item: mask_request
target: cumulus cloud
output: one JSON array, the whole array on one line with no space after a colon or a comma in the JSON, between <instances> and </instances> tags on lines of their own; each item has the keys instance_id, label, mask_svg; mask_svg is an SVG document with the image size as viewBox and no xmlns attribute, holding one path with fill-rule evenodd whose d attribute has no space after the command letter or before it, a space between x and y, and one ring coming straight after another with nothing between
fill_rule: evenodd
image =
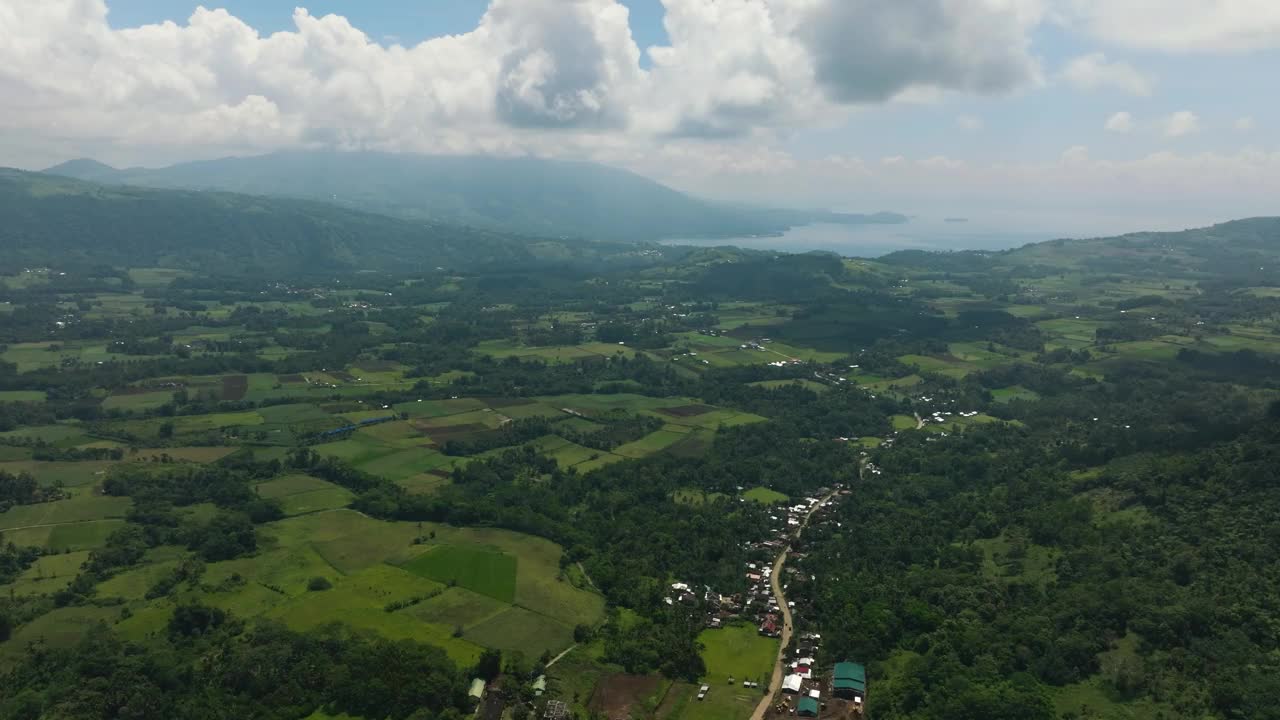
<instances>
[{"instance_id":1,"label":"cumulus cloud","mask_svg":"<svg viewBox=\"0 0 1280 720\"><path fill-rule=\"evenodd\" d=\"M1200 130L1200 118L1192 111L1182 110L1169 115L1164 122L1164 135L1169 138L1176 138L1194 134Z\"/></svg>"},{"instance_id":2,"label":"cumulus cloud","mask_svg":"<svg viewBox=\"0 0 1280 720\"><path fill-rule=\"evenodd\" d=\"M1196 51L1231 52L1280 47L1280 4L1272 0L1060 0L1060 12L1067 21L1103 40L1119 46L1177 52Z\"/></svg>"},{"instance_id":3,"label":"cumulus cloud","mask_svg":"<svg viewBox=\"0 0 1280 720\"><path fill-rule=\"evenodd\" d=\"M1113 89L1139 96L1146 97L1152 94L1153 82L1144 74L1129 64L1122 61L1110 61L1104 53L1098 52L1075 58L1068 63L1062 72L1062 77L1070 84L1078 89L1089 91L1104 89Z\"/></svg>"},{"instance_id":4,"label":"cumulus cloud","mask_svg":"<svg viewBox=\"0 0 1280 720\"><path fill-rule=\"evenodd\" d=\"M610 132L636 139L748 136L838 120L841 106L956 92L998 93L1036 82L1039 67L1029 50L1028 31L1042 18L1039 0L663 0L669 44L648 49L652 67L644 69L629 27L627 8L617 0L492 0L475 30L407 46L376 42L342 16L295 11L292 30L265 36L224 10L196 9L187 21L113 30L107 22L107 0L9 0L0 4L0 91L6 99L0 127L9 137L35 136L54 143L208 148L210 153L313 146L442 152L585 152L610 143Z\"/></svg>"},{"instance_id":5,"label":"cumulus cloud","mask_svg":"<svg viewBox=\"0 0 1280 720\"><path fill-rule=\"evenodd\" d=\"M976 116L966 114L958 117L956 121L958 126L962 129L967 131L974 132L978 131L984 128L985 124L983 120Z\"/></svg>"},{"instance_id":6,"label":"cumulus cloud","mask_svg":"<svg viewBox=\"0 0 1280 720\"><path fill-rule=\"evenodd\" d=\"M625 97L641 80L638 49L632 40L626 8L611 0L494 0L484 17L479 32L489 36L497 47L505 48L500 60L495 101L499 118L517 127L623 126L626 121Z\"/></svg>"},{"instance_id":7,"label":"cumulus cloud","mask_svg":"<svg viewBox=\"0 0 1280 720\"><path fill-rule=\"evenodd\" d=\"M1236 120L1233 127L1240 132L1251 132L1256 126L1256 122L1252 116L1245 116Z\"/></svg>"},{"instance_id":8,"label":"cumulus cloud","mask_svg":"<svg viewBox=\"0 0 1280 720\"><path fill-rule=\"evenodd\" d=\"M1123 111L1112 114L1107 120L1104 127L1108 132L1123 133L1127 133L1133 131L1135 123L1133 116L1128 112Z\"/></svg>"},{"instance_id":9,"label":"cumulus cloud","mask_svg":"<svg viewBox=\"0 0 1280 720\"><path fill-rule=\"evenodd\" d=\"M845 102L872 102L885 100L914 87L939 88L986 94L1006 92L1034 83L1041 77L1038 62L1030 52L1027 31L1042 19L1043 8L1034 0L799 0L788 3L774 0L774 4L797 6L785 15L795 24L797 34L813 56L817 79L834 99Z\"/></svg>"}]
</instances>

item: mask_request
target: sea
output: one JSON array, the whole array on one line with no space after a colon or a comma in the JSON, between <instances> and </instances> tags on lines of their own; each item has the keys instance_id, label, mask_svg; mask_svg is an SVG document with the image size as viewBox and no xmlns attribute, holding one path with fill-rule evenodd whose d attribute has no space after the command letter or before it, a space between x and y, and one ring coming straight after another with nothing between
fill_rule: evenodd
<instances>
[{"instance_id":1,"label":"sea","mask_svg":"<svg viewBox=\"0 0 1280 720\"><path fill-rule=\"evenodd\" d=\"M796 227L782 234L708 239L668 239L662 244L707 247L730 246L760 250L772 250L795 253L818 251L832 252L843 256L873 258L903 250L953 251L972 250L1003 250L1055 239L1110 236L1144 229L1143 224L1131 220L1082 222L1076 218L1055 222L1028 222L1022 218L944 218L912 217L907 223L869 225L817 224Z\"/></svg>"}]
</instances>

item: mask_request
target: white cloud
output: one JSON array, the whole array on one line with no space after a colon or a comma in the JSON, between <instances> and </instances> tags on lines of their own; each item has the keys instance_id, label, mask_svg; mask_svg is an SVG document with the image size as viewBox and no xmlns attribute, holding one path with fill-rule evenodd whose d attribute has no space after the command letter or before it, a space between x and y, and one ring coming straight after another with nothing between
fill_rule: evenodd
<instances>
[{"instance_id":1,"label":"white cloud","mask_svg":"<svg viewBox=\"0 0 1280 720\"><path fill-rule=\"evenodd\" d=\"M1131 65L1122 61L1110 61L1104 53L1098 52L1075 58L1068 63L1062 72L1062 77L1073 86L1081 90L1091 91L1103 89L1112 89L1139 96L1146 97L1152 95L1153 81Z\"/></svg>"},{"instance_id":2,"label":"white cloud","mask_svg":"<svg viewBox=\"0 0 1280 720\"><path fill-rule=\"evenodd\" d=\"M1164 135L1169 138L1176 138L1186 136L1198 132L1200 128L1200 119L1196 114L1190 111L1182 110L1169 115L1164 122Z\"/></svg>"},{"instance_id":3,"label":"white cloud","mask_svg":"<svg viewBox=\"0 0 1280 720\"><path fill-rule=\"evenodd\" d=\"M1135 123L1133 117L1130 112L1120 111L1110 116L1107 120L1104 127L1107 131L1119 133L1127 133L1133 131Z\"/></svg>"},{"instance_id":4,"label":"white cloud","mask_svg":"<svg viewBox=\"0 0 1280 720\"><path fill-rule=\"evenodd\" d=\"M1256 128L1256 122L1252 116L1245 116L1236 120L1233 127L1240 132L1249 132Z\"/></svg>"},{"instance_id":5,"label":"white cloud","mask_svg":"<svg viewBox=\"0 0 1280 720\"><path fill-rule=\"evenodd\" d=\"M1004 93L1039 81L1040 66L1029 50L1028 31L1043 19L1041 0L774 0L764 0L779 10L780 17L795 22L798 35L813 55L817 79L834 99L847 102L872 102L888 99L913 87L933 87L977 93Z\"/></svg>"},{"instance_id":6,"label":"white cloud","mask_svg":"<svg viewBox=\"0 0 1280 720\"><path fill-rule=\"evenodd\" d=\"M1245 51L1280 47L1280 4L1274 0L1059 0L1059 12L1069 23L1105 41L1119 46L1175 52L1201 51L1224 52Z\"/></svg>"},{"instance_id":7,"label":"white cloud","mask_svg":"<svg viewBox=\"0 0 1280 720\"><path fill-rule=\"evenodd\" d=\"M958 126L962 129L967 131L974 132L978 131L984 128L985 124L982 118L971 115L962 115L957 117L956 121Z\"/></svg>"},{"instance_id":8,"label":"white cloud","mask_svg":"<svg viewBox=\"0 0 1280 720\"><path fill-rule=\"evenodd\" d=\"M671 136L723 137L756 135L839 121L842 106L963 93L1003 93L1039 81L1039 67L1029 48L1029 32L1044 16L1040 0L662 0L670 45L648 49L654 63L646 71L630 31L627 8L617 0L492 0L475 30L403 47L389 35L379 44L343 17L294 11L294 29L265 36L224 10L197 9L185 23L163 23L116 31L106 23L107 0L5 0L0 3L0 95L6 99L0 129L9 138L37 138L50 148L113 149L135 147L154 157L179 148L197 156L290 147L368 148L433 152L590 153L624 142L653 144Z\"/></svg>"}]
</instances>

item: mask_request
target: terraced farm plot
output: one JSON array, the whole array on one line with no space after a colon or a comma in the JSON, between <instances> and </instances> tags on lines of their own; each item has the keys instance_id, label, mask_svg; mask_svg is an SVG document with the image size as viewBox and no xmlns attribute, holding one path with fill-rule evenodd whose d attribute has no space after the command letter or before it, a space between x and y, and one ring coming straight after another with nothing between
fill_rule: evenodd
<instances>
[{"instance_id":1,"label":"terraced farm plot","mask_svg":"<svg viewBox=\"0 0 1280 720\"><path fill-rule=\"evenodd\" d=\"M47 394L43 391L35 391L26 390L22 391L0 391L0 403L22 402L31 403L43 403L47 398Z\"/></svg>"},{"instance_id":2,"label":"terraced farm plot","mask_svg":"<svg viewBox=\"0 0 1280 720\"><path fill-rule=\"evenodd\" d=\"M104 546L107 537L125 524L123 520L110 519L106 520L91 521L3 530L5 540L21 546L41 547L54 552L74 551L100 548Z\"/></svg>"},{"instance_id":3,"label":"terraced farm plot","mask_svg":"<svg viewBox=\"0 0 1280 720\"><path fill-rule=\"evenodd\" d=\"M353 493L346 489L325 481L307 476L289 476L258 485L258 492L261 497L279 499L286 517L345 507L350 504L355 497Z\"/></svg>"},{"instance_id":4,"label":"terraced farm plot","mask_svg":"<svg viewBox=\"0 0 1280 720\"><path fill-rule=\"evenodd\" d=\"M796 379L794 380L778 380L762 381L751 383L752 387L760 387L773 390L797 386L810 391L820 393L826 392L830 390L830 386L812 380L804 379Z\"/></svg>"},{"instance_id":5,"label":"terraced farm plot","mask_svg":"<svg viewBox=\"0 0 1280 720\"><path fill-rule=\"evenodd\" d=\"M487 407L483 401L473 398L459 398L446 400L422 400L397 404L392 407L398 413L407 413L410 418L434 418L463 413L481 409Z\"/></svg>"},{"instance_id":6,"label":"terraced farm plot","mask_svg":"<svg viewBox=\"0 0 1280 720\"><path fill-rule=\"evenodd\" d=\"M17 578L11 587L14 594L20 597L54 593L66 587L78 573L81 566L88 558L89 551L83 551L42 556Z\"/></svg>"},{"instance_id":7,"label":"terraced farm plot","mask_svg":"<svg viewBox=\"0 0 1280 720\"><path fill-rule=\"evenodd\" d=\"M522 652L526 657L537 657L546 652L556 654L573 644L573 627L546 616L518 607L512 607L466 630L463 638L482 645L506 651Z\"/></svg>"},{"instance_id":8,"label":"terraced farm plot","mask_svg":"<svg viewBox=\"0 0 1280 720\"><path fill-rule=\"evenodd\" d=\"M517 566L517 557L490 550L465 546L442 545L434 548L403 565L404 569L416 574L445 584L456 585L507 603L513 602L515 597Z\"/></svg>"},{"instance_id":9,"label":"terraced farm plot","mask_svg":"<svg viewBox=\"0 0 1280 720\"><path fill-rule=\"evenodd\" d=\"M323 577L335 583L343 575L331 565L309 543L262 552L254 557L238 559L209 564L202 581L213 586L237 574L253 582L271 586L290 596L302 595L308 592L307 585L310 578Z\"/></svg>"},{"instance_id":10,"label":"terraced farm plot","mask_svg":"<svg viewBox=\"0 0 1280 720\"><path fill-rule=\"evenodd\" d=\"M442 470L433 470L433 471L419 474L397 480L395 483L411 494L427 495L432 494L442 488L451 484L451 480L447 474L441 475Z\"/></svg>"},{"instance_id":11,"label":"terraced farm plot","mask_svg":"<svg viewBox=\"0 0 1280 720\"><path fill-rule=\"evenodd\" d=\"M22 460L0 463L0 469L13 474L30 473L43 487L59 483L68 488L79 488L92 485L101 479L107 469L116 463L109 461L48 461Z\"/></svg>"},{"instance_id":12,"label":"terraced farm plot","mask_svg":"<svg viewBox=\"0 0 1280 720\"><path fill-rule=\"evenodd\" d=\"M992 396L996 402L1007 403L1017 400L1034 401L1040 398L1040 394L1021 386L1011 386L1009 387L997 389L992 391Z\"/></svg>"},{"instance_id":13,"label":"terraced farm plot","mask_svg":"<svg viewBox=\"0 0 1280 720\"><path fill-rule=\"evenodd\" d=\"M154 392L114 392L102 402L102 410L154 410L159 407L173 402L173 391L158 391Z\"/></svg>"},{"instance_id":14,"label":"terraced farm plot","mask_svg":"<svg viewBox=\"0 0 1280 720\"><path fill-rule=\"evenodd\" d=\"M443 593L398 612L412 616L422 621L457 628L467 628L499 614L510 608L508 604L459 586L447 588Z\"/></svg>"},{"instance_id":15,"label":"terraced farm plot","mask_svg":"<svg viewBox=\"0 0 1280 720\"><path fill-rule=\"evenodd\" d=\"M0 438L38 440L63 448L73 447L90 440L82 428L75 425L64 424L46 425L23 428L1 433Z\"/></svg>"},{"instance_id":16,"label":"terraced farm plot","mask_svg":"<svg viewBox=\"0 0 1280 720\"><path fill-rule=\"evenodd\" d=\"M613 454L624 457L636 459L643 458L666 449L685 438L685 434L663 430L658 430L636 441L619 446L613 450Z\"/></svg>"},{"instance_id":17,"label":"terraced farm plot","mask_svg":"<svg viewBox=\"0 0 1280 720\"><path fill-rule=\"evenodd\" d=\"M67 524L93 520L123 518L133 502L128 498L86 494L66 500L30 505L16 506L0 514L0 530L46 525Z\"/></svg>"},{"instance_id":18,"label":"terraced farm plot","mask_svg":"<svg viewBox=\"0 0 1280 720\"><path fill-rule=\"evenodd\" d=\"M409 639L442 647L458 664L471 665L479 658L480 647L466 640L453 637L453 627L424 622L402 613L390 613L385 610L387 605L429 595L442 590L442 585L390 566L380 565L354 575L339 579L330 590L308 593L290 599L270 609L265 615L281 620L294 630L306 630L337 622L372 631L390 639Z\"/></svg>"},{"instance_id":19,"label":"terraced farm plot","mask_svg":"<svg viewBox=\"0 0 1280 720\"><path fill-rule=\"evenodd\" d=\"M205 432L220 429L224 427L250 427L265 424L265 418L257 412L225 413L219 413L203 415L185 416L174 418L175 433L182 434Z\"/></svg>"},{"instance_id":20,"label":"terraced farm plot","mask_svg":"<svg viewBox=\"0 0 1280 720\"><path fill-rule=\"evenodd\" d=\"M953 358L942 358L918 355L905 355L898 358L904 364L917 367L922 373L934 373L960 379L977 370L977 368Z\"/></svg>"},{"instance_id":21,"label":"terraced farm plot","mask_svg":"<svg viewBox=\"0 0 1280 720\"><path fill-rule=\"evenodd\" d=\"M608 455L607 452L578 445L555 435L548 435L535 440L530 444L544 454L555 459L562 469L576 466L601 456Z\"/></svg>"},{"instance_id":22,"label":"terraced farm plot","mask_svg":"<svg viewBox=\"0 0 1280 720\"><path fill-rule=\"evenodd\" d=\"M405 450L398 450L371 460L367 460L357 464L357 469L397 482L446 466L453 460L437 451L420 448L412 448Z\"/></svg>"},{"instance_id":23,"label":"terraced farm plot","mask_svg":"<svg viewBox=\"0 0 1280 720\"><path fill-rule=\"evenodd\" d=\"M166 456L171 460L198 463L213 463L238 451L237 447L203 447L194 446L190 447L156 448L139 449L136 454L130 453L125 457L132 461L146 461L159 460Z\"/></svg>"},{"instance_id":24,"label":"terraced farm plot","mask_svg":"<svg viewBox=\"0 0 1280 720\"><path fill-rule=\"evenodd\" d=\"M57 608L16 629L9 641L0 644L0 671L7 671L27 657L27 647L32 643L40 643L50 649L64 649L72 647L93 627L102 622L109 623L119 615L120 608L87 606Z\"/></svg>"}]
</instances>

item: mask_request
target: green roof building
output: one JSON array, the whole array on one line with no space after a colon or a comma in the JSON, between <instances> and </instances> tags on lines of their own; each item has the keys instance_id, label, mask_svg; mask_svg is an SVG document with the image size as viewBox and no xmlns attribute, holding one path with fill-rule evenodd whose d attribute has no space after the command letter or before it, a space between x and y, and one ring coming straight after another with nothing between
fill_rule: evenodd
<instances>
[{"instance_id":1,"label":"green roof building","mask_svg":"<svg viewBox=\"0 0 1280 720\"><path fill-rule=\"evenodd\" d=\"M836 663L833 675L833 694L844 699L860 699L865 697L867 684L865 667L861 664L849 662Z\"/></svg>"},{"instance_id":2,"label":"green roof building","mask_svg":"<svg viewBox=\"0 0 1280 720\"><path fill-rule=\"evenodd\" d=\"M834 671L834 679L846 679L858 681L865 685L866 681L866 674L865 667L861 664L850 662L841 662L836 664Z\"/></svg>"},{"instance_id":3,"label":"green roof building","mask_svg":"<svg viewBox=\"0 0 1280 720\"><path fill-rule=\"evenodd\" d=\"M800 717L817 717L819 713L819 705L818 700L808 697L800 699L797 706L797 712Z\"/></svg>"}]
</instances>

